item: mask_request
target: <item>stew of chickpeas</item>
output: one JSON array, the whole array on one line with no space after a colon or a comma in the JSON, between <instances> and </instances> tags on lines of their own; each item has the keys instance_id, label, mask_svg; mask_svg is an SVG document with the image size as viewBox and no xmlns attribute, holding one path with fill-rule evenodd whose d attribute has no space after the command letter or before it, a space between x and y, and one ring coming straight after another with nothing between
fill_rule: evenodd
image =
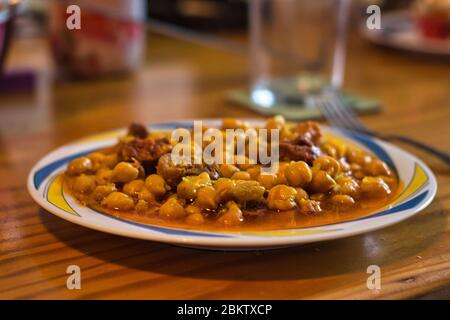
<instances>
[{"instance_id":1,"label":"stew of chickpeas","mask_svg":"<svg viewBox=\"0 0 450 320\"><path fill-rule=\"evenodd\" d=\"M143 223L195 229L264 230L315 226L343 221L366 215L388 204L399 188L399 183L395 173L388 165L373 155L349 143L334 137L325 137L316 122L287 123L282 117L278 116L267 120L265 128L280 130L278 171L271 173L263 172L261 163L229 164L212 164L175 165L169 156L176 142L170 140L170 132L148 132L145 127L137 124L131 125L126 136L120 138L117 144L106 149L94 152L71 161L65 171L64 188L83 204L104 213ZM249 127L248 123L235 119L223 119L221 130Z\"/></svg>"}]
</instances>

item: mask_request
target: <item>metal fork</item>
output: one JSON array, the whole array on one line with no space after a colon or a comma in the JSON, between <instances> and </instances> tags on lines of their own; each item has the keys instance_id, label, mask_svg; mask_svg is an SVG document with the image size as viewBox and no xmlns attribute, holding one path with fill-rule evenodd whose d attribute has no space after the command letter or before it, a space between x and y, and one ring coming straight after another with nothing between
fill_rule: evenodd
<instances>
[{"instance_id":1,"label":"metal fork","mask_svg":"<svg viewBox=\"0 0 450 320\"><path fill-rule=\"evenodd\" d=\"M450 154L441 150L437 149L419 141L401 135L383 134L378 133L370 129L361 122L352 108L348 106L343 100L340 94L337 90L329 88L329 89L324 90L324 92L315 98L315 103L322 114L332 126L347 129L385 140L392 141L397 141L405 143L426 151L444 161L445 163L450 164Z\"/></svg>"}]
</instances>

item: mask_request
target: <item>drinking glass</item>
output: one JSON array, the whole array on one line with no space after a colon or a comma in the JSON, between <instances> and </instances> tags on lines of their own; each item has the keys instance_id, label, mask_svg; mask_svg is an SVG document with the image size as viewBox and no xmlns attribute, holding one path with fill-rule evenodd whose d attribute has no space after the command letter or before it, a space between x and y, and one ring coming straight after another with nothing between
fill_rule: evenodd
<instances>
[{"instance_id":1,"label":"drinking glass","mask_svg":"<svg viewBox=\"0 0 450 320\"><path fill-rule=\"evenodd\" d=\"M249 13L250 21L251 93L252 102L256 105L265 108L270 108L278 104L297 106L309 106L312 97L328 86L341 87L343 80L345 57L345 39L350 0L251 0Z\"/></svg>"}]
</instances>

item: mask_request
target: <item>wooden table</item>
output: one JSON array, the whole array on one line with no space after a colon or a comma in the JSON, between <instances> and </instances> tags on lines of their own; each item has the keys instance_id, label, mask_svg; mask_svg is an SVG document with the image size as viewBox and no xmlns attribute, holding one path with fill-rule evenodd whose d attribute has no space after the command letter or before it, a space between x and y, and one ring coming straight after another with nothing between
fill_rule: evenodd
<instances>
[{"instance_id":1,"label":"wooden table","mask_svg":"<svg viewBox=\"0 0 450 320\"><path fill-rule=\"evenodd\" d=\"M127 125L132 119L151 123L182 118L236 116L255 117L253 113L227 104L224 100L224 90L247 84L247 63L245 58L162 37L152 35L144 69L134 76L77 83L52 83L49 71L49 56L41 39L22 40L15 43L9 65L9 69L26 66L38 70L36 89L30 93L2 93L0 100L0 298L151 298L155 299L222 298L272 298L276 299L321 298L340 298L361 299L450 297L450 236L449 232L450 188L450 168L435 159L415 150L411 150L428 163L437 176L439 185L438 196L426 210L406 221L379 231L344 239L267 252L218 252L194 250L115 236L87 229L62 220L39 208L29 196L25 186L26 177L32 165L50 150L81 136ZM379 98L386 106L381 114L362 117L366 123L377 130L411 136L450 151L450 63L417 57L373 47L354 36L350 44L347 88L359 94ZM367 267L374 264L381 266L383 288L374 291L366 289ZM82 290L68 290L66 286L68 265L80 265L82 274Z\"/></svg>"}]
</instances>

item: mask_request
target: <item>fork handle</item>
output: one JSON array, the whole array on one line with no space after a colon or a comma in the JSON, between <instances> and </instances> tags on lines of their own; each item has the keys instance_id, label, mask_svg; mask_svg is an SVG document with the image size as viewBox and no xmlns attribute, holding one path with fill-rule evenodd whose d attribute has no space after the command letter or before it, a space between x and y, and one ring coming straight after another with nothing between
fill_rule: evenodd
<instances>
[{"instance_id":1,"label":"fork handle","mask_svg":"<svg viewBox=\"0 0 450 320\"><path fill-rule=\"evenodd\" d=\"M446 152L430 146L426 144L421 142L404 136L396 135L379 135L379 137L386 140L390 140L399 141L413 146L426 151L439 158L445 162L446 164L450 164L450 154Z\"/></svg>"}]
</instances>

